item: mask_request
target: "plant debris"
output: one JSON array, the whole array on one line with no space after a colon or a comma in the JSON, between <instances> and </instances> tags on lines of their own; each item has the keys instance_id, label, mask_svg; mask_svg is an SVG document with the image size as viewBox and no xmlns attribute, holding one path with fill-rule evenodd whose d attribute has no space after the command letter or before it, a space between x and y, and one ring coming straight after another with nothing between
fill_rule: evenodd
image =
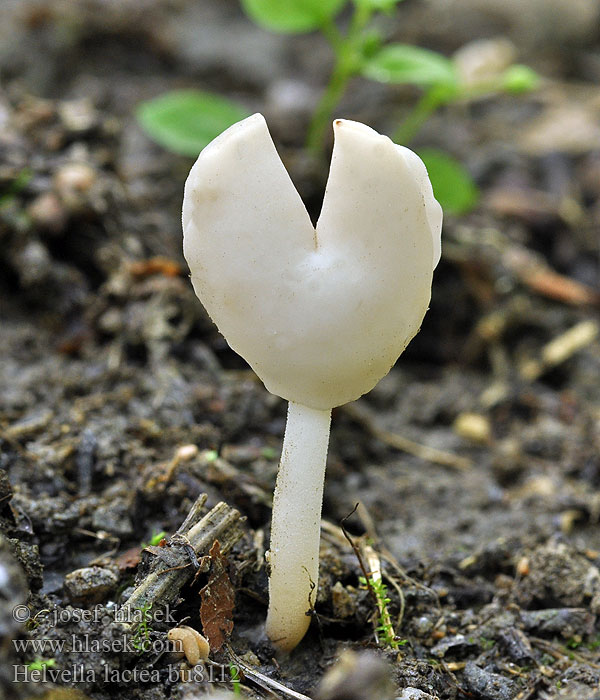
<instances>
[{"instance_id":1,"label":"plant debris","mask_svg":"<svg viewBox=\"0 0 600 700\"><path fill-rule=\"evenodd\" d=\"M233 612L235 604L235 592L227 571L227 561L221 552L219 541L215 540L209 552L210 562L210 567L208 583L200 591L201 600L200 611L200 617L204 633L208 639L212 649L217 652L229 638L233 630Z\"/></svg>"}]
</instances>

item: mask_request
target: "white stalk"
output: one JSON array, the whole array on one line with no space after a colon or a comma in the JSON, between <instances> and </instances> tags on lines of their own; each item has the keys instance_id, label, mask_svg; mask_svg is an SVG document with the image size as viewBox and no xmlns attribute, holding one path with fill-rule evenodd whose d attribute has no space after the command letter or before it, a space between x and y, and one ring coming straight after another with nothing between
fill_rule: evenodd
<instances>
[{"instance_id":1,"label":"white stalk","mask_svg":"<svg viewBox=\"0 0 600 700\"><path fill-rule=\"evenodd\" d=\"M331 410L318 410L290 401L281 458L274 495L270 548L268 559L271 571L269 582L269 606L266 627L267 635L280 651L289 651L295 647L305 634L311 619L308 613L315 603L318 581L320 527L326 459L330 432Z\"/></svg>"}]
</instances>

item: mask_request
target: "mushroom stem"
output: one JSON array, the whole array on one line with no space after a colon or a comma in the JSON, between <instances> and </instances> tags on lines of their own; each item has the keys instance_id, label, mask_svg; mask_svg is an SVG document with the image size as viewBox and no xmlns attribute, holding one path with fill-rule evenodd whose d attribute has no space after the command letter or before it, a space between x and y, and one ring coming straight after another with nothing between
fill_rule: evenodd
<instances>
[{"instance_id":1,"label":"mushroom stem","mask_svg":"<svg viewBox=\"0 0 600 700\"><path fill-rule=\"evenodd\" d=\"M271 572L269 582L269 606L266 624L266 631L273 644L281 651L289 652L298 644L308 629L310 617L307 613L315 603L318 580L320 526L325 470L332 410L316 410L290 400L281 458L274 495L269 558Z\"/></svg>"}]
</instances>

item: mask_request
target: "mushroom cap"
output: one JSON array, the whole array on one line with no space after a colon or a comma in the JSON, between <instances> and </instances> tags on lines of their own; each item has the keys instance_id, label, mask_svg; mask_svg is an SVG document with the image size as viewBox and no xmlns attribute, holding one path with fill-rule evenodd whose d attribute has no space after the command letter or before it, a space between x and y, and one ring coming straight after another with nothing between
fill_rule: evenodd
<instances>
[{"instance_id":1,"label":"mushroom cap","mask_svg":"<svg viewBox=\"0 0 600 700\"><path fill-rule=\"evenodd\" d=\"M430 301L432 273L439 259L442 211L434 196L424 164L417 155L361 123L339 119L334 122L335 143L322 210L316 229L277 153L263 116L258 113L230 127L203 150L186 180L183 209L184 251L196 293L231 347L247 360L269 391L286 399L323 411L355 399L370 390L386 374L419 328Z\"/></svg>"}]
</instances>

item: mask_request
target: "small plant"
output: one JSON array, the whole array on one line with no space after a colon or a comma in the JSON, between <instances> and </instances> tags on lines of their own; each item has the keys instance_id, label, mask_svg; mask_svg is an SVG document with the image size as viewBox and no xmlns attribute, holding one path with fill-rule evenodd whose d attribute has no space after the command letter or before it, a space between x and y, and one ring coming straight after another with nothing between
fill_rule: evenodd
<instances>
[{"instance_id":1,"label":"small plant","mask_svg":"<svg viewBox=\"0 0 600 700\"><path fill-rule=\"evenodd\" d=\"M599 648L600 648L600 635L593 640L587 643L586 646L589 650L595 650Z\"/></svg>"},{"instance_id":2,"label":"small plant","mask_svg":"<svg viewBox=\"0 0 600 700\"><path fill-rule=\"evenodd\" d=\"M141 548L143 549L149 546L158 546L163 539L167 536L167 532L161 531L153 534L148 543L144 542L141 543Z\"/></svg>"},{"instance_id":3,"label":"small plant","mask_svg":"<svg viewBox=\"0 0 600 700\"><path fill-rule=\"evenodd\" d=\"M370 587L375 596L378 613L377 621L378 623L375 629L379 642L385 646L396 650L401 646L406 644L407 640L401 640L397 639L392 624L388 606L391 600L388 596L388 590L382 579L371 574L369 577L369 583L365 577L359 577L360 584L366 587Z\"/></svg>"},{"instance_id":4,"label":"small plant","mask_svg":"<svg viewBox=\"0 0 600 700\"><path fill-rule=\"evenodd\" d=\"M25 188L32 178L33 174L30 169L24 167L16 176L13 180L0 189L0 209L13 201L16 196Z\"/></svg>"},{"instance_id":5,"label":"small plant","mask_svg":"<svg viewBox=\"0 0 600 700\"><path fill-rule=\"evenodd\" d=\"M249 0L240 0L244 11L256 24L272 32L291 34L319 31L331 46L335 59L329 79L310 121L306 142L307 149L316 155L322 153L327 132L336 108L353 78L358 76L387 84L415 86L423 92L415 106L396 128L392 136L395 143L410 144L429 117L443 106L472 99L495 92L521 93L536 88L539 78L528 66L511 64L476 81L464 79L455 61L437 52L401 43L388 43L376 24L383 14L392 14L401 0ZM153 139L175 152L194 157L214 138L232 124L248 116L248 112L235 102L208 93L190 90L168 93L141 105L138 110L138 120ZM429 172L437 199L446 210L458 214L470 211L478 200L478 189L470 175L460 162L445 152L429 148L418 151ZM338 16L350 4L352 8L348 21L339 21Z\"/></svg>"},{"instance_id":6,"label":"small plant","mask_svg":"<svg viewBox=\"0 0 600 700\"><path fill-rule=\"evenodd\" d=\"M234 664L230 664L229 669L230 677L233 689L233 694L237 696L241 696L241 685L239 671L238 667Z\"/></svg>"},{"instance_id":7,"label":"small plant","mask_svg":"<svg viewBox=\"0 0 600 700\"><path fill-rule=\"evenodd\" d=\"M196 90L179 90L163 94L155 99L139 104L136 115L140 124L152 139L165 148L180 155L197 156L200 150L226 128L237 121L249 116L249 112L234 102L213 94Z\"/></svg>"},{"instance_id":8,"label":"small plant","mask_svg":"<svg viewBox=\"0 0 600 700\"><path fill-rule=\"evenodd\" d=\"M54 668L56 665L56 660L53 658L49 659L36 659L32 662L28 664L29 671L40 671L46 668Z\"/></svg>"},{"instance_id":9,"label":"small plant","mask_svg":"<svg viewBox=\"0 0 600 700\"><path fill-rule=\"evenodd\" d=\"M152 602L148 602L138 609L139 615L139 619L137 622L137 626L131 640L131 643L134 649L139 653L147 651L150 645L150 633L151 629L149 624L152 620L151 612Z\"/></svg>"},{"instance_id":10,"label":"small plant","mask_svg":"<svg viewBox=\"0 0 600 700\"><path fill-rule=\"evenodd\" d=\"M479 643L482 649L482 650L487 651L491 649L495 646L496 642L494 639L487 638L483 636L479 638Z\"/></svg>"}]
</instances>

